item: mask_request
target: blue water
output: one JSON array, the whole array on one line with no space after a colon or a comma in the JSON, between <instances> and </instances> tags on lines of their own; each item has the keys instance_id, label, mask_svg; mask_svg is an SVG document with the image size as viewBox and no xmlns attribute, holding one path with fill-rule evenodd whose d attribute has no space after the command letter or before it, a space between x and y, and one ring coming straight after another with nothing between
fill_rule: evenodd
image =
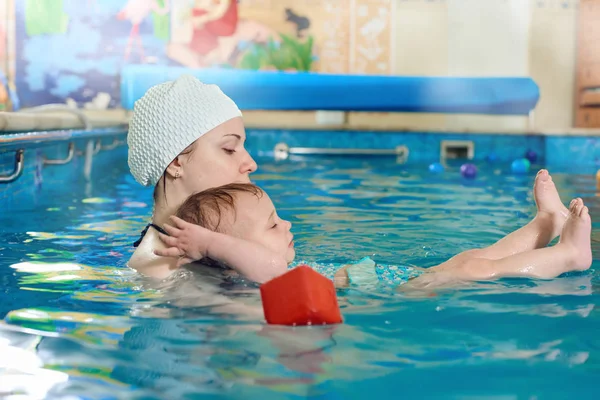
<instances>
[{"instance_id":1,"label":"blue water","mask_svg":"<svg viewBox=\"0 0 600 400\"><path fill-rule=\"evenodd\" d=\"M258 398L265 399L460 398L552 399L557 398L599 398L600 344L597 243L593 242L595 261L591 270L548 281L509 279L491 283L477 283L419 298L387 288L340 290L338 294L345 322L342 326L293 328L267 326L254 314L236 314L215 304L199 276L185 272L161 284L142 278L125 266L135 239L151 214L151 189L140 188L128 174L123 151L95 173L94 184L68 183L44 187L33 200L36 210L0 214L0 318L0 396L10 392L58 398L73 396L89 399L130 398ZM253 177L270 194L283 217L292 221L299 259L323 268L369 256L379 263L432 266L463 250L488 245L527 222L536 214L530 190L534 175L514 176L483 165L475 181L462 180L456 168L436 176L429 173L426 166L398 166L393 159L304 159L282 162L259 158L260 169ZM590 207L593 220L600 220L600 210L594 175L554 174L563 201L580 195ZM246 303L249 310L260 306L257 288L243 283L227 294ZM595 223L593 236L597 238L599 225Z\"/></svg>"}]
</instances>

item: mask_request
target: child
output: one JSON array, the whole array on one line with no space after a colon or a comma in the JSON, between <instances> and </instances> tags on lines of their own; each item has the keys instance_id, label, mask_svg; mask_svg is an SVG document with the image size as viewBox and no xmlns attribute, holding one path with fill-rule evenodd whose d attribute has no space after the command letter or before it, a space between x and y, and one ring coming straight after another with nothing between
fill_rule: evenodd
<instances>
[{"instance_id":1,"label":"child","mask_svg":"<svg viewBox=\"0 0 600 400\"><path fill-rule=\"evenodd\" d=\"M170 247L155 250L155 254L170 257L180 257L178 267L197 260L211 260L229 266L249 279L262 283L258 278L258 270L267 266L273 271L270 279L287 272L287 266L295 259L295 253L290 223L279 218L269 197L255 185L243 183L235 183L205 190L190 196L179 208L172 220L175 226L165 225L164 229L170 236L161 234L159 238ZM216 236L221 236L220 240L214 240Z\"/></svg>"},{"instance_id":2,"label":"child","mask_svg":"<svg viewBox=\"0 0 600 400\"><path fill-rule=\"evenodd\" d=\"M178 265L183 265L195 260L207 258L230 266L251 280L261 268L267 267L279 274L284 273L295 256L291 224L279 217L268 195L256 186L249 184L230 184L198 193L189 197L179 209L176 217L172 217L173 226L165 225L165 229L169 236L161 234L160 238L168 247L155 250L156 255L180 258ZM431 287L457 280L486 280L504 277L527 277L549 279L570 271L580 271L588 269L592 263L591 244L591 221L588 210L581 199L573 199L568 212L561 202L551 178L543 169L536 178L534 192L539 214L526 226L508 235L490 247L466 251L437 266L423 270L419 277L411 279L411 285L418 287ZM353 267L345 267L336 276L336 283L360 282L374 273L360 269L353 271ZM552 247L546 247L560 231L561 237L559 243ZM217 235L225 236L227 240L213 240Z\"/></svg>"}]
</instances>

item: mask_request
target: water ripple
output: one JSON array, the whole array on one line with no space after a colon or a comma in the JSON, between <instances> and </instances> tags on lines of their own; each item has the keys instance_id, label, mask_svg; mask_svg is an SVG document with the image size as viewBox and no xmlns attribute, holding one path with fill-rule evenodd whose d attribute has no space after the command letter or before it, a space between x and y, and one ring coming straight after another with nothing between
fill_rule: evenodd
<instances>
[{"instance_id":1,"label":"water ripple","mask_svg":"<svg viewBox=\"0 0 600 400\"><path fill-rule=\"evenodd\" d=\"M0 276L2 299L0 303L0 392L42 398L86 397L91 398L258 398L271 399L328 396L332 398L397 397L398 389L408 398L486 396L518 398L547 397L576 391L582 397L594 398L600 348L596 332L600 331L598 259L598 241L593 244L595 258L592 270L549 281L510 279L487 283L474 283L457 290L443 289L427 295L386 287L340 289L338 298L346 323L338 326L295 328L267 326L262 322L260 298L256 285L236 280L228 289L216 288L196 272L182 271L163 283L145 279L125 266L135 240L151 214L151 190L134 185L123 159L97 184L56 193L55 203L32 212L0 216L4 230L0 242ZM387 160L359 159L280 162L261 161L261 170L252 178L271 195L282 217L292 220L299 261L311 264L325 273L367 256L382 264L430 267L463 250L488 245L527 222L536 213L530 190L534 175L510 176L482 166L476 181L463 180L455 168L434 176L423 166L403 166ZM593 176L555 174L563 200L582 195L596 221L600 208ZM593 237L598 237L599 222L594 222ZM533 378L521 384L522 376Z\"/></svg>"}]
</instances>

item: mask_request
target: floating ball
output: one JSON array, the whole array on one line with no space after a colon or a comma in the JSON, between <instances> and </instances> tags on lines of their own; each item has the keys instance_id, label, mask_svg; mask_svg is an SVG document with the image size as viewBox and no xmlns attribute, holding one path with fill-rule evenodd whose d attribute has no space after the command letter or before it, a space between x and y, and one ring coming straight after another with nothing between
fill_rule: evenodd
<instances>
[{"instance_id":1,"label":"floating ball","mask_svg":"<svg viewBox=\"0 0 600 400\"><path fill-rule=\"evenodd\" d=\"M492 163L497 161L498 159L498 157L496 153L492 152L493 153L488 154L485 159L489 162Z\"/></svg>"},{"instance_id":2,"label":"floating ball","mask_svg":"<svg viewBox=\"0 0 600 400\"><path fill-rule=\"evenodd\" d=\"M529 160L527 158L523 158L521 159L517 159L512 162L511 167L512 172L516 174L526 174L529 170L531 165Z\"/></svg>"},{"instance_id":3,"label":"floating ball","mask_svg":"<svg viewBox=\"0 0 600 400\"><path fill-rule=\"evenodd\" d=\"M429 165L429 171L433 173L441 173L445 171L444 167L441 163L437 163L437 162Z\"/></svg>"},{"instance_id":4,"label":"floating ball","mask_svg":"<svg viewBox=\"0 0 600 400\"><path fill-rule=\"evenodd\" d=\"M534 163L537 161L538 157L537 153L534 151L530 149L525 154L525 159L527 159L530 163Z\"/></svg>"},{"instance_id":5,"label":"floating ball","mask_svg":"<svg viewBox=\"0 0 600 400\"><path fill-rule=\"evenodd\" d=\"M473 178L477 175L477 168L476 166L472 164L466 163L461 166L460 171L462 176L466 178L472 179Z\"/></svg>"}]
</instances>

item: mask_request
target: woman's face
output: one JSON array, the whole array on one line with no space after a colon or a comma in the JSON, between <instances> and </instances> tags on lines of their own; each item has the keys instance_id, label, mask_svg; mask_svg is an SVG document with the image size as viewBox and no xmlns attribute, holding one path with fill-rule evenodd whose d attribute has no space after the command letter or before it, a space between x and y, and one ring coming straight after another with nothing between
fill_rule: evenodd
<instances>
[{"instance_id":1,"label":"woman's face","mask_svg":"<svg viewBox=\"0 0 600 400\"><path fill-rule=\"evenodd\" d=\"M242 118L238 117L230 120L216 127L196 140L192 152L182 157L181 164L182 171L181 181L188 195L211 188L237 182L244 183L250 181L249 174L257 170L257 165L244 147L246 137Z\"/></svg>"}]
</instances>

